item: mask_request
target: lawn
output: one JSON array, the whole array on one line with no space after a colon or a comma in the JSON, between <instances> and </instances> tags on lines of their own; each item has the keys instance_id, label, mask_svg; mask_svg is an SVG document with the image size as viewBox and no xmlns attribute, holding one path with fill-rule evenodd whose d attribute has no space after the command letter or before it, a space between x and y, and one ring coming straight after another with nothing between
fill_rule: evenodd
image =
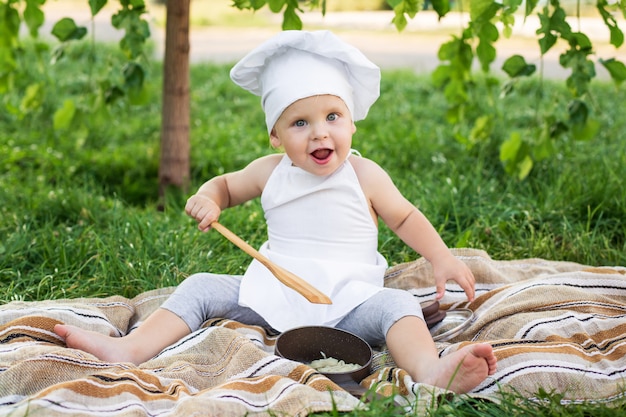
<instances>
[{"instance_id":1,"label":"lawn","mask_svg":"<svg viewBox=\"0 0 626 417\"><path fill-rule=\"evenodd\" d=\"M186 192L170 195L164 211L157 210L157 180L160 132L160 64L153 61L144 104L135 106L119 100L103 113L86 118L83 127L55 130L51 116L66 98L79 97L98 80L98 71L84 71L112 59L107 52L90 63L87 45L78 45L70 53L85 60L77 64L61 63L43 75L34 68L24 86L36 80L44 86L37 105L25 109L20 95L5 94L1 99L0 131L0 302L117 295L130 297L147 290L176 284L193 272L240 273L250 260L217 233L200 233L182 211L186 197L204 181L217 174L241 168L250 160L271 152L258 100L229 82L227 66L195 65L192 69L192 187ZM626 265L626 192L626 128L623 114L624 90L600 81L592 84L592 115L601 124L597 135L590 141L574 141L566 135L555 141L556 155L537 163L529 177L521 181L506 174L498 159L499 144L515 130L525 136L535 134L538 113L563 110L570 96L561 83L531 80L521 83L514 94L502 98L486 87L476 93L490 99L472 109L466 124L450 125L445 120L446 103L441 91L433 87L429 77L401 71L383 73L382 94L365 121L358 122L353 147L386 169L404 195L426 214L449 246L483 248L492 258L503 260L536 257L595 265ZM547 392L545 404L527 403L518 397L494 406L477 401L456 401L431 412L435 415L604 415L610 415L617 410L598 405L560 406L557 393ZM265 240L263 217L258 200L224 212L221 222L256 247ZM470 149L455 139L455 134L471 131L471 117L497 111L492 134ZM392 266L418 257L382 225L380 233L380 250ZM374 415L392 415L398 411L383 403Z\"/></svg>"}]
</instances>

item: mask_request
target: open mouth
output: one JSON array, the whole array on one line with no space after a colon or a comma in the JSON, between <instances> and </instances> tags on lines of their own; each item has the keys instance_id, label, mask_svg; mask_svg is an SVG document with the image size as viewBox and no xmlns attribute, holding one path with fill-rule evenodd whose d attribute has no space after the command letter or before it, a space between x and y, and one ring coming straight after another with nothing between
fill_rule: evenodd
<instances>
[{"instance_id":1,"label":"open mouth","mask_svg":"<svg viewBox=\"0 0 626 417\"><path fill-rule=\"evenodd\" d=\"M316 150L311 153L311 155L315 160L319 162L323 162L329 159L333 152L333 149L322 148Z\"/></svg>"}]
</instances>

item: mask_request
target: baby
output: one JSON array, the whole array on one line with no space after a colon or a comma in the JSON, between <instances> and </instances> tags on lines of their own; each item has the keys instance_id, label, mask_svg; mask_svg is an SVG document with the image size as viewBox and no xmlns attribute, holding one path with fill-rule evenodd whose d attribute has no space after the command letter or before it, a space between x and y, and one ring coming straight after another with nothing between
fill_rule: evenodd
<instances>
[{"instance_id":1,"label":"baby","mask_svg":"<svg viewBox=\"0 0 626 417\"><path fill-rule=\"evenodd\" d=\"M474 388L496 370L496 358L489 344L471 344L440 358L415 297L406 291L384 287L384 275L388 265L377 249L379 219L432 264L438 299L444 295L446 281L454 280L462 287L470 300L474 298L474 278L469 268L452 254L426 217L401 194L385 171L373 161L359 156L352 149L352 137L356 130L354 122L363 119L379 95L380 70L359 51L327 31L285 31L273 37L251 52L232 68L231 77L235 83L261 97L271 146L284 151L256 159L240 170L215 177L206 182L187 202L185 212L197 221L200 230L208 231L223 209L260 197L267 225L268 240L259 250L271 260L306 280L332 299L331 305L312 304L295 291L283 285L259 262L253 260L243 276L220 275L205 273L194 274L182 282L167 301L134 331L119 339L65 325L56 325L55 330L69 346L87 351L103 360L142 363L183 337L200 328L208 318L222 317L279 331L305 325L334 326L357 334L373 345L386 344L396 364L407 371L415 381L446 388L462 394Z\"/></svg>"}]
</instances>

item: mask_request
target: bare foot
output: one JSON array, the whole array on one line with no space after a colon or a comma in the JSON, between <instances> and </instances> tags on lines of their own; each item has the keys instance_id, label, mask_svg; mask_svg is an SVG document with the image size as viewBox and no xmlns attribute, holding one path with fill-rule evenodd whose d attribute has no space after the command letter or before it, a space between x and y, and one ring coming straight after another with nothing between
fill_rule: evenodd
<instances>
[{"instance_id":1,"label":"bare foot","mask_svg":"<svg viewBox=\"0 0 626 417\"><path fill-rule=\"evenodd\" d=\"M494 374L496 370L497 360L493 352L491 345L484 343L466 346L455 352L440 358L439 363L432 369L429 377L421 382L450 390L457 393L466 393L478 385L489 375Z\"/></svg>"},{"instance_id":2,"label":"bare foot","mask_svg":"<svg viewBox=\"0 0 626 417\"><path fill-rule=\"evenodd\" d=\"M57 324L54 328L54 332L65 340L66 345L71 348L82 350L95 356L99 359L106 362L130 362L138 364L144 361L138 360L132 355L132 349L124 338L108 336L100 333L85 330L74 326Z\"/></svg>"}]
</instances>

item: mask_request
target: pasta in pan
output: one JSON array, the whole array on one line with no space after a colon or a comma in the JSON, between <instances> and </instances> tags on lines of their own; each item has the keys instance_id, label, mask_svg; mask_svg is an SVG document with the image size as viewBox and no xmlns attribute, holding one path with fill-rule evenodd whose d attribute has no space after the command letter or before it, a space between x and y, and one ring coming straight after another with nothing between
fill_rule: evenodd
<instances>
[{"instance_id":1,"label":"pasta in pan","mask_svg":"<svg viewBox=\"0 0 626 417\"><path fill-rule=\"evenodd\" d=\"M323 358L312 361L309 365L316 370L323 373L337 373L350 372L361 368L360 364L347 363L343 360L339 360L335 358L327 357L323 352L319 352L322 354Z\"/></svg>"}]
</instances>

